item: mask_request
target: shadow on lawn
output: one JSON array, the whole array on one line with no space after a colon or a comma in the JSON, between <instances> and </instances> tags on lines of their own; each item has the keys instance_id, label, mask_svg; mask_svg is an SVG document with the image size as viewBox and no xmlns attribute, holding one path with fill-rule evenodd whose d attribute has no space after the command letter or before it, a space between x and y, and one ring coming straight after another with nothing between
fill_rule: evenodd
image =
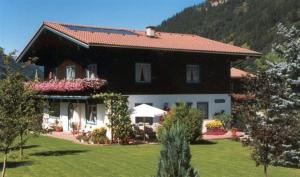
<instances>
[{"instance_id":1,"label":"shadow on lawn","mask_svg":"<svg viewBox=\"0 0 300 177\"><path fill-rule=\"evenodd\" d=\"M33 153L30 155L37 156L58 156L71 155L75 155L81 153L87 152L89 150L59 150L55 151L45 151L41 152Z\"/></svg>"},{"instance_id":2,"label":"shadow on lawn","mask_svg":"<svg viewBox=\"0 0 300 177\"><path fill-rule=\"evenodd\" d=\"M190 144L194 145L210 145L217 144L217 142L213 141L206 140L200 139L202 140L199 140L193 143Z\"/></svg>"},{"instance_id":3,"label":"shadow on lawn","mask_svg":"<svg viewBox=\"0 0 300 177\"><path fill-rule=\"evenodd\" d=\"M23 146L23 149L29 149L38 147L41 145L27 145ZM19 150L19 147L18 146L14 146L14 147L9 148L9 151ZM1 149L0 148L0 152L3 152L5 150Z\"/></svg>"},{"instance_id":4,"label":"shadow on lawn","mask_svg":"<svg viewBox=\"0 0 300 177\"><path fill-rule=\"evenodd\" d=\"M9 168L16 168L22 166L26 166L31 165L34 163L31 161L8 161L6 165L8 169ZM2 170L3 166L3 162L0 162L0 167Z\"/></svg>"},{"instance_id":5,"label":"shadow on lawn","mask_svg":"<svg viewBox=\"0 0 300 177\"><path fill-rule=\"evenodd\" d=\"M24 148L22 149L29 149L33 148L40 147L40 145L27 145L22 147Z\"/></svg>"}]
</instances>

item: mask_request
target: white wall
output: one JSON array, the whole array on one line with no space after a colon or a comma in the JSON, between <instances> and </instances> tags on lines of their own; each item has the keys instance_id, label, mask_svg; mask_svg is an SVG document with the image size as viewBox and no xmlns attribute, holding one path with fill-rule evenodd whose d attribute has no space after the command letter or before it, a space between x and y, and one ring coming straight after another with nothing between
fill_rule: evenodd
<instances>
[{"instance_id":1,"label":"white wall","mask_svg":"<svg viewBox=\"0 0 300 177\"><path fill-rule=\"evenodd\" d=\"M62 122L63 130L64 131L68 131L68 104L70 103L65 102L61 102L60 105L60 121Z\"/></svg>"},{"instance_id":2,"label":"white wall","mask_svg":"<svg viewBox=\"0 0 300 177\"><path fill-rule=\"evenodd\" d=\"M184 102L191 102L193 103L192 107L196 107L197 106L197 102L208 102L208 113L210 118L216 113L220 112L224 109L225 113L230 114L231 112L231 97L227 94L172 94L168 95L126 95L130 97L128 98L129 104L129 108L135 107L135 103L152 103L154 107L158 108L163 109L165 103L168 103L169 107L174 105L177 102L183 101ZM224 99L226 103L215 103L215 99Z\"/></svg>"},{"instance_id":3,"label":"white wall","mask_svg":"<svg viewBox=\"0 0 300 177\"><path fill-rule=\"evenodd\" d=\"M223 110L230 115L231 111L231 97L227 94L172 94L168 95L128 95L129 108L135 107L135 103L152 103L154 107L163 109L166 102L169 106L173 106L177 102L183 101L184 102L189 102L193 103L192 107L196 107L198 102L208 102L208 113L210 118L216 113L220 112ZM107 135L110 139L111 135L111 132L107 125L109 122L105 108L104 104L97 104L97 119L96 124L86 124L86 113L85 109L86 109L85 103L73 103L75 111L73 117L71 121L77 121L81 120L81 129L90 130L96 127L107 127ZM71 131L68 128L68 108L69 102L60 102L60 120L63 126L63 131ZM224 99L226 103L215 103L215 99ZM134 124L135 120L132 116L131 118Z\"/></svg>"},{"instance_id":4,"label":"white wall","mask_svg":"<svg viewBox=\"0 0 300 177\"><path fill-rule=\"evenodd\" d=\"M96 124L87 124L86 121L86 107L85 103L72 103L74 107L74 112L73 117L70 122L77 122L81 121L81 129L84 130L91 130L97 127L106 127L107 131L107 135L110 139L111 135L111 132L107 125L109 122L109 121L107 117L104 104L97 104L97 117ZM64 131L71 131L71 127L69 130L68 127L68 107L69 103L67 102L61 102L60 105L60 121L62 122L63 130Z\"/></svg>"}]
</instances>

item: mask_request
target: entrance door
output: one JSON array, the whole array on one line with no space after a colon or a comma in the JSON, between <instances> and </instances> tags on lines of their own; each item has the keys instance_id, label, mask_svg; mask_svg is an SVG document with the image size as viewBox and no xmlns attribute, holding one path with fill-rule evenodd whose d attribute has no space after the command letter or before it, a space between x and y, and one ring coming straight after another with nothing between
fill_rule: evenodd
<instances>
[{"instance_id":1,"label":"entrance door","mask_svg":"<svg viewBox=\"0 0 300 177\"><path fill-rule=\"evenodd\" d=\"M197 109L201 111L205 119L208 119L208 102L198 102L197 105Z\"/></svg>"},{"instance_id":2,"label":"entrance door","mask_svg":"<svg viewBox=\"0 0 300 177\"><path fill-rule=\"evenodd\" d=\"M74 107L72 103L69 103L68 108L68 131L70 131L72 126L71 123L72 123L71 120L73 117L74 111Z\"/></svg>"}]
</instances>

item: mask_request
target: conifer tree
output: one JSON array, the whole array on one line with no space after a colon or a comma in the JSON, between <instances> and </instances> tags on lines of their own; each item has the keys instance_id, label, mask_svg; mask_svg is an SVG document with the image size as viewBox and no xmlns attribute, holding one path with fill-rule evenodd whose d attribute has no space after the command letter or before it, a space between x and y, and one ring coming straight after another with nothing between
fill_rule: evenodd
<instances>
[{"instance_id":1,"label":"conifer tree","mask_svg":"<svg viewBox=\"0 0 300 177\"><path fill-rule=\"evenodd\" d=\"M283 61L276 64L271 63L271 67L267 70L267 74L272 77L274 81L273 85L278 87L279 92L272 95L272 106L269 110L269 112L276 116L278 120L280 120L284 123L281 127L281 132L284 132L284 139L278 148L280 148L281 154L277 157L272 160L272 164L292 167L296 167L300 168L300 31L294 27L288 28L279 23L278 28L278 33L281 38L282 42L281 44L277 44L274 48L275 53L285 59Z\"/></svg>"},{"instance_id":2,"label":"conifer tree","mask_svg":"<svg viewBox=\"0 0 300 177\"><path fill-rule=\"evenodd\" d=\"M162 130L161 141L161 147L159 164L158 166L157 177L198 177L198 174L190 164L191 156L188 142L184 134L184 129L178 122L174 124L169 128L165 128Z\"/></svg>"}]
</instances>

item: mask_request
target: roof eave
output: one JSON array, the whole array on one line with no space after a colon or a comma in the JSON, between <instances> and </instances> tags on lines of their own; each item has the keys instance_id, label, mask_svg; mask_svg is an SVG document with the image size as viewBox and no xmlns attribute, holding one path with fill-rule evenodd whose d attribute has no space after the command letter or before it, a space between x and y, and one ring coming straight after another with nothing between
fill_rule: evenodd
<instances>
[{"instance_id":1,"label":"roof eave","mask_svg":"<svg viewBox=\"0 0 300 177\"><path fill-rule=\"evenodd\" d=\"M88 48L89 48L89 46L88 44L83 42L68 35L52 28L43 24L41 26L30 40L22 51L18 56L16 59L16 62L20 62L26 53L33 44L44 30L48 30L58 35L75 43L83 47Z\"/></svg>"},{"instance_id":2,"label":"roof eave","mask_svg":"<svg viewBox=\"0 0 300 177\"><path fill-rule=\"evenodd\" d=\"M231 52L213 51L197 50L179 49L164 48L150 47L133 46L125 45L120 45L106 44L90 43L90 46L99 47L108 47L121 48L138 49L158 50L165 51L175 51L182 52L199 53L217 54L230 55L232 55L248 57L261 57L262 55L263 54L256 52L258 53L239 53Z\"/></svg>"}]
</instances>

